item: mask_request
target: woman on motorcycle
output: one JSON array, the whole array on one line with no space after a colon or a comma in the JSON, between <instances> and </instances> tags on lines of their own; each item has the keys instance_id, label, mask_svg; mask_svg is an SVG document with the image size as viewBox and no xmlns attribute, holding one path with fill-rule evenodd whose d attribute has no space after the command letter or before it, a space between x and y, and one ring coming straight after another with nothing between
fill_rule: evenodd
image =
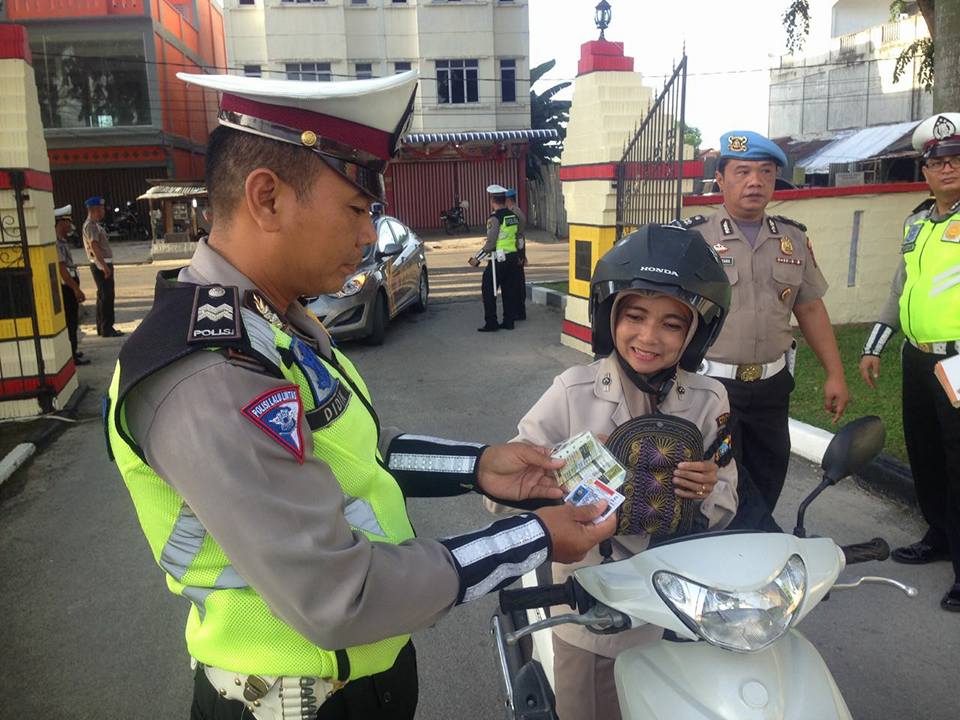
<instances>
[{"instance_id":1,"label":"woman on motorcycle","mask_svg":"<svg viewBox=\"0 0 960 720\"><path fill-rule=\"evenodd\" d=\"M696 425L704 441L704 457L711 458L728 436L729 403L722 383L694 373L721 328L729 305L730 288L719 258L697 232L671 226L648 225L624 238L599 260L592 279L590 304L595 362L565 370L519 422L517 440L550 447L587 430L603 439L630 419L656 414L682 418ZM661 639L662 629L648 625L614 635L596 635L579 626L566 625L554 628L554 686L558 717L574 720L613 719L620 717L613 671L614 658L625 648ZM671 480L676 496L695 505L701 527L726 528L737 510L737 469L726 446L720 468L713 459L679 463ZM612 541L612 559L619 560L647 549L650 534L617 534ZM578 565L553 565L553 582L563 582L578 567L601 562L601 554L596 548ZM629 526L622 514L630 511L630 500L619 509L621 529Z\"/></svg>"}]
</instances>

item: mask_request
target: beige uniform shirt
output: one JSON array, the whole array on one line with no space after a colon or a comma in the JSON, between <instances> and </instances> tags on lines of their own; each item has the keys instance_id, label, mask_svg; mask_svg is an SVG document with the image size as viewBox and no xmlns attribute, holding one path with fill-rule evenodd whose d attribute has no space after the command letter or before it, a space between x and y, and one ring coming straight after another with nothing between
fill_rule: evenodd
<instances>
[{"instance_id":1,"label":"beige uniform shirt","mask_svg":"<svg viewBox=\"0 0 960 720\"><path fill-rule=\"evenodd\" d=\"M142 448L150 466L178 492L223 549L243 578L264 598L272 611L314 644L331 649L355 646L428 627L455 604L460 583L450 552L436 540L414 538L400 545L368 541L362 534L353 531L344 516L344 495L329 466L312 453L312 435L304 433L303 463L241 415L241 409L260 394L290 382L248 370L215 352L196 352L153 375L132 390L125 405L130 432ZM241 294L254 284L202 241L188 267L180 272L180 281L239 287ZM286 318L295 333L329 357L330 343L322 327L297 303L287 309ZM397 433L383 432L382 452Z\"/></svg>"},{"instance_id":2,"label":"beige uniform shirt","mask_svg":"<svg viewBox=\"0 0 960 720\"><path fill-rule=\"evenodd\" d=\"M105 270L105 267L97 261L93 248L94 244L98 247L101 255L107 264L111 264L112 258L112 251L108 237L102 226L98 223L88 218L83 224L82 233L82 237L85 251L90 263L98 266L100 270Z\"/></svg>"},{"instance_id":3,"label":"beige uniform shirt","mask_svg":"<svg viewBox=\"0 0 960 720\"><path fill-rule=\"evenodd\" d=\"M553 446L584 431L608 435L618 426L631 418L614 355L585 366L572 367L556 377L552 385L520 421L515 440L543 446ZM713 443L729 409L727 394L721 383L714 379L678 370L677 382L659 408L661 412L689 420L699 427L706 447ZM656 626L644 626L613 635L596 635L581 627L566 625L553 629L560 638L573 645L607 657L614 657L628 647L659 639L663 629ZM713 529L723 529L733 520L737 507L737 473L735 461L719 469L716 487L700 504L700 510ZM647 534L613 537L614 559L619 560L643 551L650 543ZM593 549L581 563L566 565L553 564L554 582L562 582L579 567L599 564L602 559L598 549ZM510 509L488 502L488 507L499 512ZM553 614L570 612L570 608L554 607Z\"/></svg>"},{"instance_id":4,"label":"beige uniform shirt","mask_svg":"<svg viewBox=\"0 0 960 720\"><path fill-rule=\"evenodd\" d=\"M809 239L800 228L780 218L764 215L757 241L753 247L724 207L701 223L692 225L719 254L732 287L731 307L720 335L706 355L709 360L733 364L767 363L782 357L793 341L791 318L794 307L823 298L828 285L816 262Z\"/></svg>"},{"instance_id":5,"label":"beige uniform shirt","mask_svg":"<svg viewBox=\"0 0 960 720\"><path fill-rule=\"evenodd\" d=\"M73 259L70 248L66 238L56 238L56 249L59 262L63 263L69 275L76 280L78 277L75 261Z\"/></svg>"}]
</instances>

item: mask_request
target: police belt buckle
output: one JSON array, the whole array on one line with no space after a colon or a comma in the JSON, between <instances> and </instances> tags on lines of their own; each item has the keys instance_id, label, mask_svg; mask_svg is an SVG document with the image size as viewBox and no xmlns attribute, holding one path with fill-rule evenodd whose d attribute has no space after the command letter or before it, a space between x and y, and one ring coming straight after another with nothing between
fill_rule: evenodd
<instances>
[{"instance_id":1,"label":"police belt buckle","mask_svg":"<svg viewBox=\"0 0 960 720\"><path fill-rule=\"evenodd\" d=\"M316 677L294 677L245 674L232 672L203 664L204 674L221 697L241 702L257 720L285 720L315 717L320 706L347 683Z\"/></svg>"},{"instance_id":2,"label":"police belt buckle","mask_svg":"<svg viewBox=\"0 0 960 720\"><path fill-rule=\"evenodd\" d=\"M763 364L759 363L751 363L753 364L738 365L736 372L736 380L743 382L753 382L761 379L763 375Z\"/></svg>"}]
</instances>

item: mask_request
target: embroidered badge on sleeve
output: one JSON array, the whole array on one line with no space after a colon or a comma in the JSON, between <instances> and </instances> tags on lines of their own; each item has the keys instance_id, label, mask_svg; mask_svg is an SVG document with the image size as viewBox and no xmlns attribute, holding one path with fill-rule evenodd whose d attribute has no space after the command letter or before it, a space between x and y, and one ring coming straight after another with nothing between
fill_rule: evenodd
<instances>
[{"instance_id":1,"label":"embroidered badge on sleeve","mask_svg":"<svg viewBox=\"0 0 960 720\"><path fill-rule=\"evenodd\" d=\"M272 389L255 398L242 408L242 414L288 451L302 464L304 455L304 446L300 424L300 417L302 406L299 388L294 385Z\"/></svg>"}]
</instances>

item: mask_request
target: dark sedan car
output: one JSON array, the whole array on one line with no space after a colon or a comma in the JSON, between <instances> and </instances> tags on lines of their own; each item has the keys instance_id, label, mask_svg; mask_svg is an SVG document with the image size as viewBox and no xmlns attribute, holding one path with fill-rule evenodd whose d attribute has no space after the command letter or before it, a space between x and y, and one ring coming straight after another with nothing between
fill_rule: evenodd
<instances>
[{"instance_id":1,"label":"dark sedan car","mask_svg":"<svg viewBox=\"0 0 960 720\"><path fill-rule=\"evenodd\" d=\"M379 216L375 220L377 242L367 248L363 262L337 293L318 297L308 302L308 308L316 314L336 340L365 339L372 345L382 344L389 321L408 308L416 312L425 312L428 303L429 284L424 245L415 233L396 219L388 216Z\"/></svg>"}]
</instances>

